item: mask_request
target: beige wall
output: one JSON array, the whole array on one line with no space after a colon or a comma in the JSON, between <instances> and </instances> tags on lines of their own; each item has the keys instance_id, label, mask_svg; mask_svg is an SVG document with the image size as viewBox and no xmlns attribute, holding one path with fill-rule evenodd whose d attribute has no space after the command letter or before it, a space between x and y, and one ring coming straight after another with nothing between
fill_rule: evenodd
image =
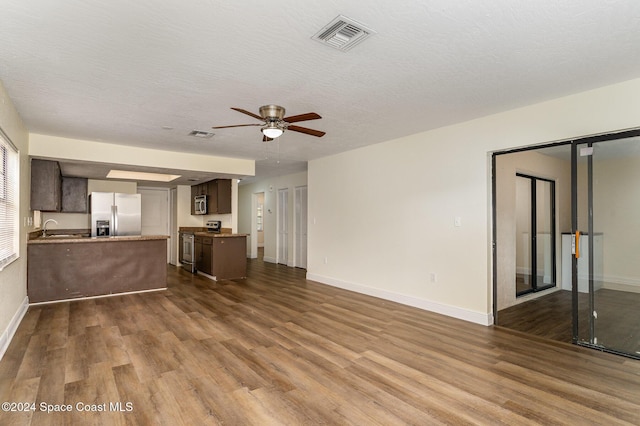
<instances>
[{"instance_id":1,"label":"beige wall","mask_svg":"<svg viewBox=\"0 0 640 426\"><path fill-rule=\"evenodd\" d=\"M603 248L602 271L596 271L596 275L602 275L604 283L604 288L610 288L636 292L640 292L640 265L638 261L640 254L640 209L640 157L630 154L626 157L607 160L601 160L596 151L594 165L594 231L602 233ZM600 154L607 149L603 144L595 149L602 148ZM581 211L586 215L586 210ZM585 227L583 232L588 231Z\"/></svg>"},{"instance_id":2,"label":"beige wall","mask_svg":"<svg viewBox=\"0 0 640 426\"><path fill-rule=\"evenodd\" d=\"M309 240L308 277L321 282L370 294L472 321L487 324L492 322L491 191L490 152L498 150L560 140L640 126L640 79L638 79L414 135L309 162ZM454 226L455 217L460 217L461 227ZM430 280L435 273L436 283Z\"/></svg>"},{"instance_id":3,"label":"beige wall","mask_svg":"<svg viewBox=\"0 0 640 426\"><path fill-rule=\"evenodd\" d=\"M529 217L530 200L518 200L516 196L516 173L521 173L537 177L549 179L555 182L556 196L556 278L557 288L561 287L561 232L571 232L571 165L569 161L541 154L534 151L520 152L496 156L496 182L497 260L498 265L497 278L497 296L498 310L538 297L545 292L534 295L529 295L515 299L515 278L517 266L521 266L525 263L515 255L522 251L515 248L522 239L516 233L516 222L523 214L518 213L522 205L527 210L523 215ZM568 144L565 149L569 154L571 148Z\"/></svg>"},{"instance_id":4,"label":"beige wall","mask_svg":"<svg viewBox=\"0 0 640 426\"><path fill-rule=\"evenodd\" d=\"M93 141L72 139L40 134L30 134L29 155L37 157L85 161L165 168L171 170L190 170L242 175L255 175L255 160L238 159L160 150L148 149Z\"/></svg>"},{"instance_id":5,"label":"beige wall","mask_svg":"<svg viewBox=\"0 0 640 426\"><path fill-rule=\"evenodd\" d=\"M19 209L20 223L20 239L19 258L0 271L0 359L4 353L12 336L27 308L26 277L26 234L31 228L25 227L25 218L33 217L29 209L30 185L30 165L28 157L29 139L28 132L16 110L3 85L0 80L0 127L18 149L20 154L20 205Z\"/></svg>"},{"instance_id":6,"label":"beige wall","mask_svg":"<svg viewBox=\"0 0 640 426\"><path fill-rule=\"evenodd\" d=\"M251 234L252 217L254 213L252 205L253 194L264 193L264 260L270 262L276 262L277 254L277 198L279 189L289 188L289 197L288 201L289 209L288 225L289 247L287 265L293 265L294 261L294 224L294 195L296 187L307 185L307 172L303 172L283 176L265 179L239 186L238 209L240 213L238 220L238 228L240 233ZM250 237L247 242L249 251L251 244Z\"/></svg>"}]
</instances>

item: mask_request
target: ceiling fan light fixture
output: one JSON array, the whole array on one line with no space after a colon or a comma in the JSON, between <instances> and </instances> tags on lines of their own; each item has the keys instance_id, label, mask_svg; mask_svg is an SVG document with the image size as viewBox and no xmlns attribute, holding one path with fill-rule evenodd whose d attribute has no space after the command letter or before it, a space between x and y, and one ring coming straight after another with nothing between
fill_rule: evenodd
<instances>
[{"instance_id":1,"label":"ceiling fan light fixture","mask_svg":"<svg viewBox=\"0 0 640 426\"><path fill-rule=\"evenodd\" d=\"M275 139L283 134L283 128L275 122L271 122L261 128L262 133L267 137L271 139Z\"/></svg>"}]
</instances>

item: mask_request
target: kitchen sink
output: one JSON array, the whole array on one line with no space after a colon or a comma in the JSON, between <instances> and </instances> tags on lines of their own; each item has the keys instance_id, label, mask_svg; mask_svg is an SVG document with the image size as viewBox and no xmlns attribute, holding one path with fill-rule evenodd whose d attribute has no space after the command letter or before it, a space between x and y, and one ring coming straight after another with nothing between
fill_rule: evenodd
<instances>
[{"instance_id":1,"label":"kitchen sink","mask_svg":"<svg viewBox=\"0 0 640 426\"><path fill-rule=\"evenodd\" d=\"M46 237L43 237L47 239L66 238L83 238L83 234L55 234L51 235L47 235Z\"/></svg>"}]
</instances>

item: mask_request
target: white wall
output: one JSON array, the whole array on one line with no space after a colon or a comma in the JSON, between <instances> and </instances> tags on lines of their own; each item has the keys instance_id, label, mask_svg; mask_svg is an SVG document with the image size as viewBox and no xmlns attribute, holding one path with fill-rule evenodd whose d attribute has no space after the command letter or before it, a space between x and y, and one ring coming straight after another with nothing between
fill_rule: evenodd
<instances>
[{"instance_id":1,"label":"white wall","mask_svg":"<svg viewBox=\"0 0 640 426\"><path fill-rule=\"evenodd\" d=\"M309 194L309 239L308 278L336 286L347 288L484 324L492 323L491 218L490 151L537 144L640 126L640 79L626 82L414 135L340 154L311 161L308 170ZM461 227L454 226L455 217L461 218ZM430 282L432 272L437 282Z\"/></svg>"},{"instance_id":2,"label":"white wall","mask_svg":"<svg viewBox=\"0 0 640 426\"><path fill-rule=\"evenodd\" d=\"M20 233L19 258L7 266L0 273L0 359L2 358L17 327L28 306L26 287L26 233L32 229L25 226L25 218L32 217L29 207L30 201L30 165L28 155L28 149L29 139L28 132L16 110L3 85L0 80L0 127L18 149L20 153L20 190L19 199Z\"/></svg>"},{"instance_id":3,"label":"white wall","mask_svg":"<svg viewBox=\"0 0 640 426\"><path fill-rule=\"evenodd\" d=\"M252 200L253 194L264 193L264 260L268 262L276 262L277 254L277 197L279 189L289 188L289 214L287 227L289 232L289 247L287 265L293 265L294 261L294 225L294 203L293 199L296 187L307 185L307 172L303 172L283 176L264 179L239 186L238 205L239 214L238 221L238 233L251 234L251 223L252 217L255 213L252 207ZM247 247L249 251L251 240L247 239Z\"/></svg>"}]
</instances>

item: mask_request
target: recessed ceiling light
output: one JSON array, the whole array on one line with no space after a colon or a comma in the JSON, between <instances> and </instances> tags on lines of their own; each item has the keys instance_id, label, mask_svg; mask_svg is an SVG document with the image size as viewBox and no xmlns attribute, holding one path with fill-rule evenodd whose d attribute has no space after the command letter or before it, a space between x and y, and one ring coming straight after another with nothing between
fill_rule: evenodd
<instances>
[{"instance_id":1,"label":"recessed ceiling light","mask_svg":"<svg viewBox=\"0 0 640 426\"><path fill-rule=\"evenodd\" d=\"M173 130L174 128L170 126L162 126L162 129L165 130Z\"/></svg>"},{"instance_id":2,"label":"recessed ceiling light","mask_svg":"<svg viewBox=\"0 0 640 426\"><path fill-rule=\"evenodd\" d=\"M166 182L170 182L182 176L180 175L176 175L155 173L139 172L132 171L114 170L109 170L111 171L107 174L107 178L117 179L140 180L151 181Z\"/></svg>"}]
</instances>

